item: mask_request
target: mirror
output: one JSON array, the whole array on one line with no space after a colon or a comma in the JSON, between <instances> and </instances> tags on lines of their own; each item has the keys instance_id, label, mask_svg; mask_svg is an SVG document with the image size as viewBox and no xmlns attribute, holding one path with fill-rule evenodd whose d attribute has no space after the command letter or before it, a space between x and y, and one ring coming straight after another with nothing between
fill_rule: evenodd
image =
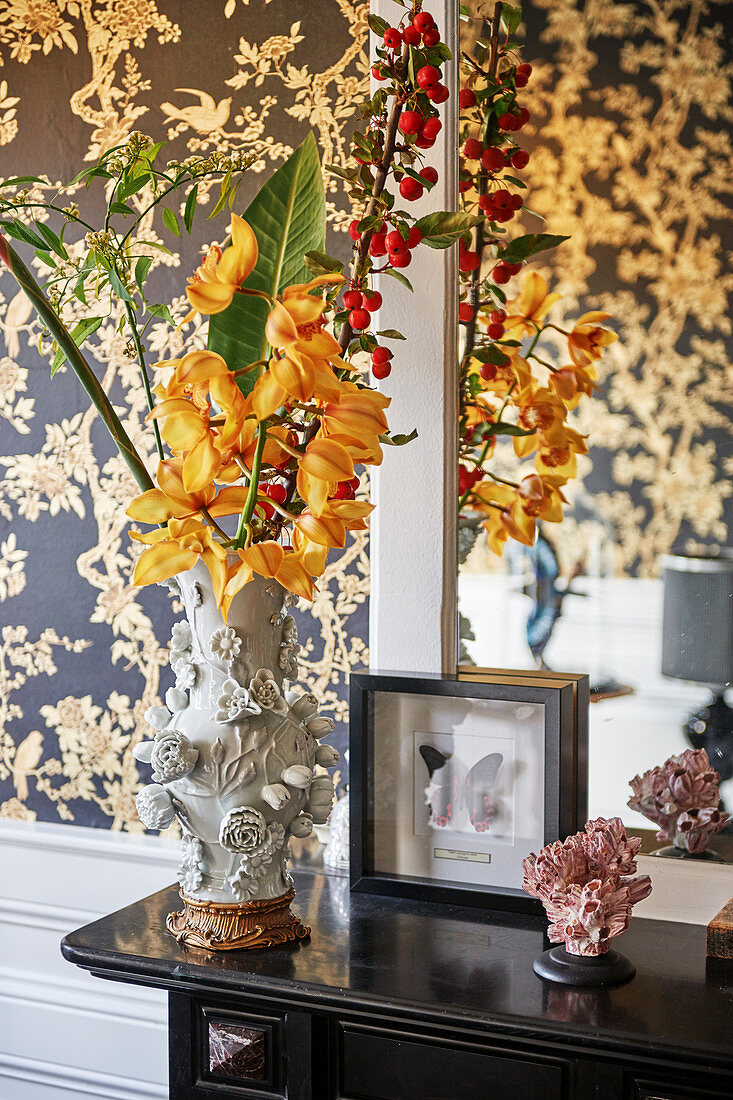
<instances>
[{"instance_id":1,"label":"mirror","mask_svg":"<svg viewBox=\"0 0 733 1100\"><path fill-rule=\"evenodd\" d=\"M464 201L502 187L521 195L528 207L507 223L505 241L520 233L556 233L570 238L529 263L563 296L547 316L563 328L588 311L605 310L618 339L598 362L598 390L570 413L567 421L588 438L588 454L577 455L577 475L563 485L563 522L539 521L532 546L507 539L500 558L489 547L486 509L477 508L469 478L486 449L476 437L467 445L464 407L458 580L460 663L494 667L569 669L590 674L593 701L590 718L590 816L619 816L636 832L644 829L645 851L659 847L650 821L627 808L630 778L691 747L705 747L722 777L722 797L733 810L733 723L724 699L733 660L733 559L726 555L733 503L731 347L721 239L732 217L724 183L727 172L725 31L713 12L701 12L696 6L534 1L522 7L522 54L533 67L527 85L517 89L517 108L526 106L531 119L512 137L530 156L511 172L463 157ZM462 104L469 105L477 66L490 68L493 2L462 0ZM493 445L492 476L511 484L528 471L516 458L515 438L502 437ZM546 377L569 361L567 339L553 328L545 338ZM478 299L486 301L496 255L484 250ZM473 312L465 307L460 327L463 347L474 338ZM498 287L513 301L520 294L521 274ZM711 846L733 858L733 844L722 833ZM502 347L502 335L492 342L484 310L483 348ZM472 132L470 107L461 114L462 139ZM489 351L485 373L490 377L497 359ZM461 298L472 305L464 273Z\"/></svg>"}]
</instances>

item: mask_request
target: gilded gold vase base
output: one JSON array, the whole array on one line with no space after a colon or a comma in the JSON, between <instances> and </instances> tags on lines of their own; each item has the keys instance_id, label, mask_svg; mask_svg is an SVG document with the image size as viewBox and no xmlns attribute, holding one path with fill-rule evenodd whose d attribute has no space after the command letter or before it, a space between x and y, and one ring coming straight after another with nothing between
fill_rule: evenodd
<instances>
[{"instance_id":1,"label":"gilded gold vase base","mask_svg":"<svg viewBox=\"0 0 733 1100\"><path fill-rule=\"evenodd\" d=\"M294 896L293 888L278 898L238 903L220 903L191 899L180 893L184 906L182 911L170 913L166 920L166 926L180 945L220 951L267 948L306 938L311 932L289 908Z\"/></svg>"}]
</instances>

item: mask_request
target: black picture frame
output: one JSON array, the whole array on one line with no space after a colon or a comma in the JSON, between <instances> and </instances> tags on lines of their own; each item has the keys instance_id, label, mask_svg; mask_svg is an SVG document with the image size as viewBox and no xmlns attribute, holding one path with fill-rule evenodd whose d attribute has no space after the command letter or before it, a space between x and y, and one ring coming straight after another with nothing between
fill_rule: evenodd
<instances>
[{"instance_id":1,"label":"black picture frame","mask_svg":"<svg viewBox=\"0 0 733 1100\"><path fill-rule=\"evenodd\" d=\"M384 693L541 704L544 708L544 784L543 845L566 837L579 828L579 817L584 809L586 790L578 783L578 761L587 758L587 725L584 745L577 744L583 733L576 719L577 693L568 681L533 684L530 677L523 684L487 682L460 677L409 673L355 672L350 680L350 790L350 887L352 891L480 907L497 911L542 915L541 902L512 887L463 884L391 873L377 867L370 825L370 810L374 797L374 696Z\"/></svg>"}]
</instances>

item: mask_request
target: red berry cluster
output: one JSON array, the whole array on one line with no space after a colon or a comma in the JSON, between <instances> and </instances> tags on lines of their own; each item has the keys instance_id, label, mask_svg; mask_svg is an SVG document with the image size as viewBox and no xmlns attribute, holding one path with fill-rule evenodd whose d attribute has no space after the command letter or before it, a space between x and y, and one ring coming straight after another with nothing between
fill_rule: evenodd
<instances>
[{"instance_id":1,"label":"red berry cluster","mask_svg":"<svg viewBox=\"0 0 733 1100\"><path fill-rule=\"evenodd\" d=\"M379 116L373 116L368 134L356 143L355 159L370 172L372 166L388 171L397 186L400 198L409 203L419 199L438 182L438 172L432 166L421 166L422 153L433 146L442 128L437 107L449 98L449 91L441 80L441 68L449 53L441 43L439 30L431 14L421 10L421 0L413 0L413 5L396 27L370 17L371 29L382 35L383 45L377 48L377 60L371 72L377 80L393 82L386 92L392 99L394 113L388 118L386 110ZM344 316L353 332L358 334L359 345L371 353L372 374L381 380L390 374L392 353L369 333L370 313L379 307L372 303L381 297L366 290L371 272L407 268L411 262L413 250L423 241L423 234L412 216L395 208L394 199L368 207L369 217L351 220L348 233L355 244L356 263L349 286L343 296ZM385 259L384 266L375 269L374 260ZM385 163L393 144L393 163Z\"/></svg>"}]
</instances>

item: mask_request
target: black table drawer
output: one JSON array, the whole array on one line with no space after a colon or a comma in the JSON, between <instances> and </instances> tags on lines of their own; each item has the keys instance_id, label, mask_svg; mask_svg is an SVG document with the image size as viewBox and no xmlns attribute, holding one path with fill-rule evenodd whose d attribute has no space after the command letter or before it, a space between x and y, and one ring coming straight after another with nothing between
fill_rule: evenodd
<instances>
[{"instance_id":1,"label":"black table drawer","mask_svg":"<svg viewBox=\"0 0 733 1100\"><path fill-rule=\"evenodd\" d=\"M407 1033L374 1029L343 1023L340 1028L339 1057L339 1100L421 1100L485 1100L516 1100L520 1097L540 1097L544 1100L564 1100L567 1064L560 1060L546 1061L518 1055L514 1057L472 1043L461 1043Z\"/></svg>"},{"instance_id":2,"label":"black table drawer","mask_svg":"<svg viewBox=\"0 0 733 1100\"><path fill-rule=\"evenodd\" d=\"M733 1077L728 1085L722 1085L720 1089L707 1083L701 1074L696 1077L690 1077L688 1081L678 1078L674 1082L635 1077L632 1083L631 1100L730 1100L733 1095Z\"/></svg>"}]
</instances>

